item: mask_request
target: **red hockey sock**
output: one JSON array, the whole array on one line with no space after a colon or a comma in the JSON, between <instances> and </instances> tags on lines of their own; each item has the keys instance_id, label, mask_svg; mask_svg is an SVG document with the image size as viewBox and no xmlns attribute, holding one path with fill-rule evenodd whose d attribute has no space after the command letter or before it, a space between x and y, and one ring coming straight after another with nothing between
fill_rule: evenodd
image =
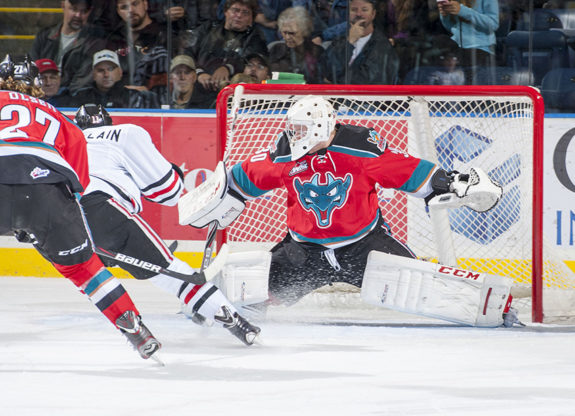
<instances>
[{"instance_id":1,"label":"red hockey sock","mask_svg":"<svg viewBox=\"0 0 575 416\"><path fill-rule=\"evenodd\" d=\"M139 312L125 289L120 283L103 265L95 254L88 261L80 264L68 266L54 264L56 269L75 284L80 289L84 292L101 312L115 325L116 319L128 310L132 310L139 316Z\"/></svg>"}]
</instances>

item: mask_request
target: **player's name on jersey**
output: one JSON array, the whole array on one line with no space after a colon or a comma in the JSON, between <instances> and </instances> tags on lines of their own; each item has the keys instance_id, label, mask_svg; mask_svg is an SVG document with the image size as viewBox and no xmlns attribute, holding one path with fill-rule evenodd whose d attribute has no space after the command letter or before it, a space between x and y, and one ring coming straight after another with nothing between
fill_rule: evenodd
<instances>
[{"instance_id":1,"label":"player's name on jersey","mask_svg":"<svg viewBox=\"0 0 575 416\"><path fill-rule=\"evenodd\" d=\"M100 131L97 135L91 132L85 134L86 139L91 140L109 140L113 141L118 142L120 137L121 131L120 129L114 129L112 130Z\"/></svg>"},{"instance_id":2,"label":"player's name on jersey","mask_svg":"<svg viewBox=\"0 0 575 416\"><path fill-rule=\"evenodd\" d=\"M13 100L30 101L28 102L36 103L43 106L50 108L50 109L55 111L56 110L54 106L40 99L30 96L17 92L10 91L9 94L9 98Z\"/></svg>"}]
</instances>

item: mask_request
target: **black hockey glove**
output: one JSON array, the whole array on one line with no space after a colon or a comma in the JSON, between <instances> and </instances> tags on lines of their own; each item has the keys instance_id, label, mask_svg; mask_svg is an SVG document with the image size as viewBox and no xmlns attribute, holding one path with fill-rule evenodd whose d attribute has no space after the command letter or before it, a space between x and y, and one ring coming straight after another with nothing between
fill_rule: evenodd
<instances>
[{"instance_id":1,"label":"black hockey glove","mask_svg":"<svg viewBox=\"0 0 575 416\"><path fill-rule=\"evenodd\" d=\"M464 181L468 181L470 175L466 174L461 174L457 171L446 171L442 169L438 169L433 175L431 179L431 183L432 191L425 199L426 206L432 198L438 195L444 194L452 191L451 186L455 179L456 175L459 175L459 180Z\"/></svg>"},{"instance_id":2,"label":"black hockey glove","mask_svg":"<svg viewBox=\"0 0 575 416\"><path fill-rule=\"evenodd\" d=\"M17 240L22 243L30 243L32 244L36 242L35 237L32 235L23 230L16 230L15 232L14 230L14 235Z\"/></svg>"}]
</instances>

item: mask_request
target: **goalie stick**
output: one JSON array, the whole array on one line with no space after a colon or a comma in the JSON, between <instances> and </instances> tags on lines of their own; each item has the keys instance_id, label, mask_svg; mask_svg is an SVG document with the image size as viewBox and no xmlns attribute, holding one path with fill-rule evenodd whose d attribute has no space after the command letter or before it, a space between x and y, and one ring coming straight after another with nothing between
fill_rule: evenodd
<instances>
[{"instance_id":1,"label":"goalie stick","mask_svg":"<svg viewBox=\"0 0 575 416\"><path fill-rule=\"evenodd\" d=\"M206 283L207 279L203 270L192 274L186 274L167 269L157 265L120 253L116 253L109 250L105 250L99 247L95 247L95 251L98 255L112 259L123 263L142 268L143 269L173 277L188 283L199 285Z\"/></svg>"},{"instance_id":2,"label":"goalie stick","mask_svg":"<svg viewBox=\"0 0 575 416\"><path fill-rule=\"evenodd\" d=\"M202 263L200 270L202 273L210 264L213 251L213 245L217 232L218 221L213 220L209 225L207 237L204 249Z\"/></svg>"}]
</instances>

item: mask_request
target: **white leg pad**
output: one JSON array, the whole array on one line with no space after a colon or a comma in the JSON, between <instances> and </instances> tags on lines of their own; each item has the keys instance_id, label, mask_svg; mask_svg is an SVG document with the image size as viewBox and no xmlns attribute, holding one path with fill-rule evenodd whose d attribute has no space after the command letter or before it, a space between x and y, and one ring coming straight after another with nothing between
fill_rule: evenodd
<instances>
[{"instance_id":1,"label":"white leg pad","mask_svg":"<svg viewBox=\"0 0 575 416\"><path fill-rule=\"evenodd\" d=\"M234 305L239 306L262 302L268 299L268 287L269 271L271 263L271 252L267 251L245 251L247 252L228 253L226 257L225 262L214 274L210 281L219 288Z\"/></svg>"},{"instance_id":2,"label":"white leg pad","mask_svg":"<svg viewBox=\"0 0 575 416\"><path fill-rule=\"evenodd\" d=\"M361 291L362 299L367 303L399 311L435 318L466 325L481 327L497 327L503 323L503 313L513 281L504 277L468 271L439 264L373 251L369 254Z\"/></svg>"}]
</instances>

